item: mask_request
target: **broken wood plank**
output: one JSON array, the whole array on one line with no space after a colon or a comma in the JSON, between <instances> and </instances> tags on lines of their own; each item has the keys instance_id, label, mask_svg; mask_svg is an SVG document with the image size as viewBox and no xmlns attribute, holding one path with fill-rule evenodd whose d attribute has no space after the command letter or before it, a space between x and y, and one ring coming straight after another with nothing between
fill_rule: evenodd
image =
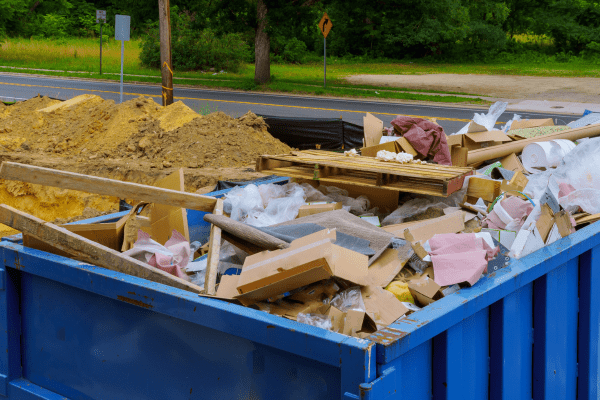
<instances>
[{"instance_id":1,"label":"broken wood plank","mask_svg":"<svg viewBox=\"0 0 600 400\"><path fill-rule=\"evenodd\" d=\"M101 267L152 281L196 293L201 293L203 288L156 268L104 246L50 223L6 205L2 204L0 208L0 223L27 234L39 240L49 244L85 262Z\"/></svg>"},{"instance_id":2,"label":"broken wood plank","mask_svg":"<svg viewBox=\"0 0 600 400\"><path fill-rule=\"evenodd\" d=\"M10 162L3 162L0 168L0 178L5 179L81 191L96 194L137 200L208 212L212 212L216 203L216 199L212 197L160 188L134 183L115 180L93 176Z\"/></svg>"},{"instance_id":3,"label":"broken wood plank","mask_svg":"<svg viewBox=\"0 0 600 400\"><path fill-rule=\"evenodd\" d=\"M213 224L212 224L211 228L207 261L207 267L205 275L205 290L207 295L216 295L216 281L220 256L221 240L221 228ZM216 205L215 205L212 216L223 216L223 199L217 199Z\"/></svg>"},{"instance_id":4,"label":"broken wood plank","mask_svg":"<svg viewBox=\"0 0 600 400\"><path fill-rule=\"evenodd\" d=\"M212 214L208 214L203 217L205 221L217 226L232 235L242 239L263 249L264 250L279 250L287 248L291 245L290 244L282 240L261 231L255 228L222 215Z\"/></svg>"}]
</instances>

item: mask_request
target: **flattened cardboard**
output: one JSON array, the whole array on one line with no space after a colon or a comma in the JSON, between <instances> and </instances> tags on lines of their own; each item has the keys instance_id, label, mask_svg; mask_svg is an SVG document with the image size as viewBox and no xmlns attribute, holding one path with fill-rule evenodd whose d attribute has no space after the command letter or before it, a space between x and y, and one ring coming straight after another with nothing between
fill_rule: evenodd
<instances>
[{"instance_id":1,"label":"flattened cardboard","mask_svg":"<svg viewBox=\"0 0 600 400\"><path fill-rule=\"evenodd\" d=\"M367 147L377 145L382 137L383 125L382 121L371 114L367 113L365 117L363 117L365 143Z\"/></svg>"},{"instance_id":2,"label":"flattened cardboard","mask_svg":"<svg viewBox=\"0 0 600 400\"><path fill-rule=\"evenodd\" d=\"M216 296L224 298L228 298L232 299L238 295L237 287L239 279L239 275L222 275L220 283L217 289Z\"/></svg>"},{"instance_id":3,"label":"flattened cardboard","mask_svg":"<svg viewBox=\"0 0 600 400\"><path fill-rule=\"evenodd\" d=\"M546 126L554 126L553 118L548 118L546 119L533 119L517 121L512 122L510 127L509 132L516 129L520 129L537 127Z\"/></svg>"},{"instance_id":4,"label":"flattened cardboard","mask_svg":"<svg viewBox=\"0 0 600 400\"><path fill-rule=\"evenodd\" d=\"M502 163L503 168L517 172L515 171L525 172L525 170L520 160L516 154L514 153L513 153L501 159L500 160L501 165Z\"/></svg>"},{"instance_id":5,"label":"flattened cardboard","mask_svg":"<svg viewBox=\"0 0 600 400\"><path fill-rule=\"evenodd\" d=\"M387 286L401 270L405 264L399 258L398 251L393 249L386 249L378 259L368 267L368 275L371 285L383 287Z\"/></svg>"},{"instance_id":6,"label":"flattened cardboard","mask_svg":"<svg viewBox=\"0 0 600 400\"><path fill-rule=\"evenodd\" d=\"M353 251L337 246L332 243L335 239L335 230L324 230L293 241L288 249L258 253L246 258L239 280L237 289L240 295L236 297L242 304L247 305L308 285L315 282L335 276L359 285L366 281L368 273L368 257Z\"/></svg>"},{"instance_id":7,"label":"flattened cardboard","mask_svg":"<svg viewBox=\"0 0 600 400\"><path fill-rule=\"evenodd\" d=\"M342 333L351 336L356 336L357 332L361 330L362 328L365 317L365 312L357 310L348 310L345 314L345 319Z\"/></svg>"},{"instance_id":8,"label":"flattened cardboard","mask_svg":"<svg viewBox=\"0 0 600 400\"><path fill-rule=\"evenodd\" d=\"M301 206L298 211L298 215L297 218L299 218L324 212L342 209L342 202L335 202L337 203L317 204L313 204Z\"/></svg>"},{"instance_id":9,"label":"flattened cardboard","mask_svg":"<svg viewBox=\"0 0 600 400\"><path fill-rule=\"evenodd\" d=\"M460 211L440 217L427 220L422 224L407 228L404 233L405 239L411 242L424 242L428 240L436 234L447 233L456 233L465 229L464 220L464 212Z\"/></svg>"}]
</instances>

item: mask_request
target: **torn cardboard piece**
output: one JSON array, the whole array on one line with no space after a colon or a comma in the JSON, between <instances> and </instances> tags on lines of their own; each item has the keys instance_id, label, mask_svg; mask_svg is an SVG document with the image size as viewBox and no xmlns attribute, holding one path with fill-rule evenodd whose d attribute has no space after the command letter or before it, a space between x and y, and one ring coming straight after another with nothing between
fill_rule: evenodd
<instances>
[{"instance_id":1,"label":"torn cardboard piece","mask_svg":"<svg viewBox=\"0 0 600 400\"><path fill-rule=\"evenodd\" d=\"M386 249L376 261L369 266L368 271L368 275L371 285L383 287L387 286L401 270L407 262L400 260L398 251L393 249Z\"/></svg>"},{"instance_id":2,"label":"torn cardboard piece","mask_svg":"<svg viewBox=\"0 0 600 400\"><path fill-rule=\"evenodd\" d=\"M395 153L399 153L403 152L409 154L410 154L414 157L418 157L418 154L412 145L408 141L408 140L402 137L395 137L395 140L384 143L366 147L361 148L361 155L368 157L376 157L378 152L382 150L389 151Z\"/></svg>"},{"instance_id":3,"label":"torn cardboard piece","mask_svg":"<svg viewBox=\"0 0 600 400\"><path fill-rule=\"evenodd\" d=\"M327 229L293 241L288 249L260 253L246 257L237 288L240 294L237 298L245 306L334 276L359 285L364 284L368 274L368 257L356 252L335 245L336 231Z\"/></svg>"},{"instance_id":4,"label":"torn cardboard piece","mask_svg":"<svg viewBox=\"0 0 600 400\"><path fill-rule=\"evenodd\" d=\"M412 243L415 242L421 242L423 243L431 238L436 234L445 233L456 233L465 229L464 220L464 211L459 211L454 213L440 217L427 220L422 224L409 227L405 230L404 235L405 239Z\"/></svg>"},{"instance_id":5,"label":"torn cardboard piece","mask_svg":"<svg viewBox=\"0 0 600 400\"><path fill-rule=\"evenodd\" d=\"M513 153L506 156L504 158L500 159L500 162L505 169L510 170L515 172L519 171L520 172L525 172L525 170L520 160L516 154L514 153Z\"/></svg>"},{"instance_id":6,"label":"torn cardboard piece","mask_svg":"<svg viewBox=\"0 0 600 400\"><path fill-rule=\"evenodd\" d=\"M554 126L553 118L547 118L545 119L528 119L517 121L513 121L510 127L509 132L512 130L530 128L545 126Z\"/></svg>"},{"instance_id":7,"label":"torn cardboard piece","mask_svg":"<svg viewBox=\"0 0 600 400\"><path fill-rule=\"evenodd\" d=\"M528 178L521 172L519 171L514 174L510 180L503 180L500 188L502 192L515 191L522 192L528 184Z\"/></svg>"},{"instance_id":8,"label":"torn cardboard piece","mask_svg":"<svg viewBox=\"0 0 600 400\"><path fill-rule=\"evenodd\" d=\"M408 287L411 294L417 303L422 307L426 306L444 297L441 291L441 286L428 276L424 275L420 277L413 279L408 282Z\"/></svg>"},{"instance_id":9,"label":"torn cardboard piece","mask_svg":"<svg viewBox=\"0 0 600 400\"><path fill-rule=\"evenodd\" d=\"M383 128L383 122L368 112L365 117L363 117L364 132L365 144L367 147L371 146L378 145L382 136Z\"/></svg>"}]
</instances>

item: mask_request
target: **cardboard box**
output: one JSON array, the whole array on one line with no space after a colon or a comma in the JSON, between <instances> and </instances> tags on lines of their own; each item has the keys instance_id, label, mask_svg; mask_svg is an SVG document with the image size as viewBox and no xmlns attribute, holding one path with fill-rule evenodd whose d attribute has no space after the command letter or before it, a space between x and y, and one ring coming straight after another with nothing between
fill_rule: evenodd
<instances>
[{"instance_id":1,"label":"cardboard box","mask_svg":"<svg viewBox=\"0 0 600 400\"><path fill-rule=\"evenodd\" d=\"M342 209L342 202L333 203L321 202L317 203L309 203L299 208L297 218L299 218L324 212Z\"/></svg>"},{"instance_id":2,"label":"cardboard box","mask_svg":"<svg viewBox=\"0 0 600 400\"><path fill-rule=\"evenodd\" d=\"M293 241L288 249L273 251L267 251L255 254L246 258L239 280L237 289L240 294L237 298L245 306L334 276L360 285L365 283L368 275L368 257L358 253L332 244L337 239L335 230L325 230L321 231Z\"/></svg>"},{"instance_id":3,"label":"cardboard box","mask_svg":"<svg viewBox=\"0 0 600 400\"><path fill-rule=\"evenodd\" d=\"M395 141L385 142L387 143L378 144L361 148L361 155L367 157L376 157L378 151L384 150L396 153L404 152L413 155L415 158L418 154L411 144L405 138L401 137L397 137Z\"/></svg>"},{"instance_id":4,"label":"cardboard box","mask_svg":"<svg viewBox=\"0 0 600 400\"><path fill-rule=\"evenodd\" d=\"M376 286L384 287L394 280L395 276L399 273L406 263L406 261L400 260L398 251L390 248L387 248L378 259L369 266L368 271L368 275L371 285Z\"/></svg>"},{"instance_id":5,"label":"cardboard box","mask_svg":"<svg viewBox=\"0 0 600 400\"><path fill-rule=\"evenodd\" d=\"M516 154L514 153L513 153L501 159L500 158L500 162L505 169L517 172L518 171L523 173L526 171L525 170L520 160Z\"/></svg>"},{"instance_id":6,"label":"cardboard box","mask_svg":"<svg viewBox=\"0 0 600 400\"><path fill-rule=\"evenodd\" d=\"M513 141L513 140L501 131L497 130L490 131L484 131L470 132L460 135L452 135L447 137L447 142L450 149L454 146L465 147L469 150L474 150Z\"/></svg>"},{"instance_id":7,"label":"cardboard box","mask_svg":"<svg viewBox=\"0 0 600 400\"><path fill-rule=\"evenodd\" d=\"M495 200L500 194L501 186L501 182L488 179L472 177L468 180L467 195L467 202L471 204L475 204L478 199L480 198L487 202L491 202ZM468 201L473 200L475 201Z\"/></svg>"}]
</instances>

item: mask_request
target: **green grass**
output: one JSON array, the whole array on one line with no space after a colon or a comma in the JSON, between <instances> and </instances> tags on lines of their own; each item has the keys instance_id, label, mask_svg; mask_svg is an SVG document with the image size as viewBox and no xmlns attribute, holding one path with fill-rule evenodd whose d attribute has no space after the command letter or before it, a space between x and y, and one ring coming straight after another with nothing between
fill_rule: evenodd
<instances>
[{"instance_id":1,"label":"green grass","mask_svg":"<svg viewBox=\"0 0 600 400\"><path fill-rule=\"evenodd\" d=\"M510 61L490 63L473 62L451 63L411 62L407 61L399 62L370 60L364 57L352 59L328 58L327 88L323 88L323 65L319 63L300 65L275 64L270 67L274 82L264 86L256 86L253 81L254 65L246 65L237 73L216 73L208 71L175 71L174 81L176 85L190 85L211 88L225 88L243 90L351 97L484 104L489 102L476 98L461 97L469 93L443 92L431 90L418 90L385 86L351 85L344 79L350 75L367 74L430 74L435 73L513 75L576 77L600 77L600 63L571 57L567 63L558 61L553 57L538 54L533 56L524 55L512 57ZM8 39L0 46L0 66L50 70L48 71L18 70L0 67L0 71L25 72L37 74L119 80L121 44L111 39L103 45L103 75L99 75L99 39L68 38L64 39ZM139 61L140 40L133 40L125 43L124 74L143 76L124 76L125 81L160 83L160 70L142 66ZM538 40L542 43L546 38L517 37L522 43Z\"/></svg>"}]
</instances>

